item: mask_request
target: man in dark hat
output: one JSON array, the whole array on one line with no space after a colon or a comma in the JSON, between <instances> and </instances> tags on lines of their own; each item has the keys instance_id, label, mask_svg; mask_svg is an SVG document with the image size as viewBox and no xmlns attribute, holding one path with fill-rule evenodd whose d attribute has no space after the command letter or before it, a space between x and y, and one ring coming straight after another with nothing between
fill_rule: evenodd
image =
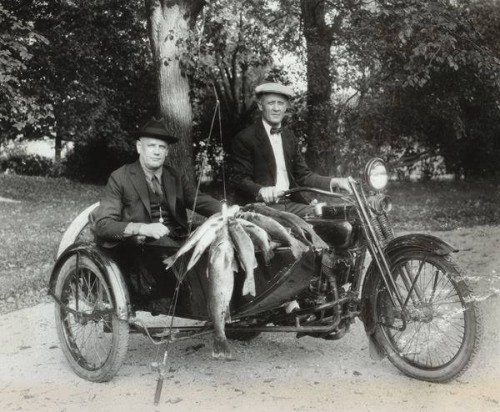
<instances>
[{"instance_id":1,"label":"man in dark hat","mask_svg":"<svg viewBox=\"0 0 500 412\"><path fill-rule=\"evenodd\" d=\"M98 243L109 251L130 275L128 279L132 286L132 292L140 297L156 293L160 298L167 290L174 291L175 281L171 274L165 275L165 266L162 262L165 255L173 254L181 245L187 233L188 225L186 207L192 208L196 198L196 204L195 211L205 216L209 216L221 210L221 203L207 194L200 193L196 196L196 190L184 176L164 164L171 145L177 142L178 138L168 133L165 128L162 120L152 119L138 132L136 146L139 157L136 162L125 165L113 172L109 178L99 206L92 216L94 230Z\"/></svg>"},{"instance_id":2,"label":"man in dark hat","mask_svg":"<svg viewBox=\"0 0 500 412\"><path fill-rule=\"evenodd\" d=\"M293 91L288 87L278 83L265 83L256 87L255 91L259 108L262 113L262 118L257 120L254 124L237 134L233 142L232 152L233 172L232 180L237 191L238 201L245 203L255 202L258 196L271 206L291 212L303 217L307 213L312 212L312 207L306 204L300 193L293 196L291 201L284 204L276 204L279 197L284 191L297 186L304 186L313 187L325 190L342 190L350 192L347 179L321 176L312 172L307 166L299 149L296 138L291 130L282 127L282 122L289 104L289 100L293 95Z\"/></svg>"},{"instance_id":3,"label":"man in dark hat","mask_svg":"<svg viewBox=\"0 0 500 412\"><path fill-rule=\"evenodd\" d=\"M139 157L137 161L123 166L112 173L109 179L99 206L94 216L95 221L94 225L97 238L106 247L113 247L120 241L134 235L143 236L148 240L162 240L156 243L174 247L180 245L176 239L181 234L186 232L188 226L186 208L194 206L195 188L187 182L186 175L181 175L171 168L164 165L171 144L176 143L179 139L167 132L161 120L152 119L138 132L136 146ZM199 193L197 199L196 212L208 216L221 210L221 203L206 194Z\"/></svg>"}]
</instances>

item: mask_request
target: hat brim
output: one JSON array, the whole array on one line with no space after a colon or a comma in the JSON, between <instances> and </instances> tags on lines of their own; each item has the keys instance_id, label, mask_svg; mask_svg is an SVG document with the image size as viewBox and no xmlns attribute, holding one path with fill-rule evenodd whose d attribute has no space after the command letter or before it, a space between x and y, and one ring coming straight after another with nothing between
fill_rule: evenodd
<instances>
[{"instance_id":1,"label":"hat brim","mask_svg":"<svg viewBox=\"0 0 500 412\"><path fill-rule=\"evenodd\" d=\"M138 139L143 138L153 138L161 140L166 142L167 143L172 144L177 143L179 139L177 137L170 135L165 134L162 130L155 131L155 130L150 129L146 131L145 130L137 132L136 134L136 138Z\"/></svg>"},{"instance_id":2,"label":"hat brim","mask_svg":"<svg viewBox=\"0 0 500 412\"><path fill-rule=\"evenodd\" d=\"M278 94L283 96L287 99L293 98L293 92L291 88L278 83L263 83L265 84L258 85L255 89L255 93L257 97L258 97L264 94Z\"/></svg>"}]
</instances>

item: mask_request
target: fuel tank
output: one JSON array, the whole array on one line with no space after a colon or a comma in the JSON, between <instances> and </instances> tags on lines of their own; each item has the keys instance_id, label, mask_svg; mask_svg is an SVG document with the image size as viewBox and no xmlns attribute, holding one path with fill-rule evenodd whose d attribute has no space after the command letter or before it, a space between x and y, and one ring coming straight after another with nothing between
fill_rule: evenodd
<instances>
[{"instance_id":1,"label":"fuel tank","mask_svg":"<svg viewBox=\"0 0 500 412\"><path fill-rule=\"evenodd\" d=\"M354 209L351 205L343 204L337 205L326 205L320 208L315 216L308 216L305 220L312 225L316 233L327 243L332 247L337 249L342 248L346 248L352 245L355 240L354 222L356 221L356 213Z\"/></svg>"}]
</instances>

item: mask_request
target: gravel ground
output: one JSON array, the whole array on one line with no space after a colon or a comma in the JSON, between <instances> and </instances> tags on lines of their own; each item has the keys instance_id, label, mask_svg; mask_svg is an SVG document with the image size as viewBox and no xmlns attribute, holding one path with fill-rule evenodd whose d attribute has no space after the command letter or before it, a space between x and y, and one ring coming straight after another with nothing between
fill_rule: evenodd
<instances>
[{"instance_id":1,"label":"gravel ground","mask_svg":"<svg viewBox=\"0 0 500 412\"><path fill-rule=\"evenodd\" d=\"M454 411L500 411L500 309L498 297L492 296L482 302L485 315L485 330L482 348L471 368L460 378L448 384L432 384L411 379L401 374L386 360L377 362L370 359L366 340L361 323L357 321L349 334L339 341L331 342L309 337L297 339L291 334L263 334L251 342L232 342L234 361L217 361L210 359L211 343L208 337L179 342L169 348L168 370L160 406L153 406L156 375L150 368L150 362L160 360L163 353L143 336L132 334L127 359L116 377L110 382L103 384L90 383L79 378L70 370L59 347L53 320L53 306L43 294L28 296L20 295L9 302L1 302L0 308L4 313L0 318L0 411L49 411L154 411L158 410L181 411L351 411ZM435 234L462 249L457 258L462 266L476 277L476 288L482 298L499 288L498 275L500 271L500 227L483 226ZM145 317L145 321L163 322L167 319ZM36 306L24 307L40 301Z\"/></svg>"}]
</instances>

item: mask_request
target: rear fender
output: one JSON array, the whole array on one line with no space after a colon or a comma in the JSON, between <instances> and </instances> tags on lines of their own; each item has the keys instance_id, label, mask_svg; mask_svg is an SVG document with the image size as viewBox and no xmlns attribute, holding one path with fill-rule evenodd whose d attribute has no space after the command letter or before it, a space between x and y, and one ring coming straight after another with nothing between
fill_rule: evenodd
<instances>
[{"instance_id":1,"label":"rear fender","mask_svg":"<svg viewBox=\"0 0 500 412\"><path fill-rule=\"evenodd\" d=\"M94 244L90 243L84 244L75 244L67 248L58 258L53 268L49 282L49 294L54 296L55 284L61 268L64 263L70 258L78 254L86 256L96 264L110 285L113 302L116 312L117 317L122 320L128 320L130 315L130 300L127 286L122 273L115 262L101 249Z\"/></svg>"},{"instance_id":2,"label":"rear fender","mask_svg":"<svg viewBox=\"0 0 500 412\"><path fill-rule=\"evenodd\" d=\"M405 252L412 251L425 251L431 254L442 256L448 255L453 252L458 252L457 248L435 236L424 234L410 234L397 237L390 241L385 250L386 255L390 262L395 257ZM376 324L371 308L375 285L377 268L372 260L366 272L362 285L361 292L361 318L365 326L365 329L368 334L374 333Z\"/></svg>"},{"instance_id":3,"label":"rear fender","mask_svg":"<svg viewBox=\"0 0 500 412\"><path fill-rule=\"evenodd\" d=\"M75 243L78 236L82 231L89 223L89 217L92 212L100 205L98 201L87 208L76 217L71 223L64 233L59 245L57 253L56 258L59 258L66 249L70 246Z\"/></svg>"}]
</instances>

